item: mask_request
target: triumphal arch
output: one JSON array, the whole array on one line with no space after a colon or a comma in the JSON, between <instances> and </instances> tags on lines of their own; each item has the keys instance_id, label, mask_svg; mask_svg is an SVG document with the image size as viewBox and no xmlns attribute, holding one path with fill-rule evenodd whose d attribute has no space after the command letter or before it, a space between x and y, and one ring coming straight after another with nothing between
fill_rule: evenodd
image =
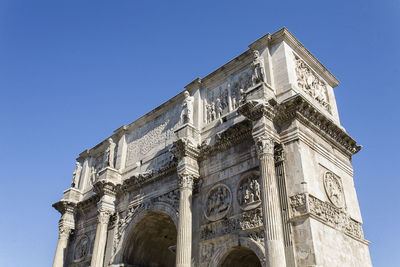
<instances>
[{"instance_id":1,"label":"triumphal arch","mask_svg":"<svg viewBox=\"0 0 400 267\"><path fill-rule=\"evenodd\" d=\"M132 123L121 127L99 144L79 154L73 176L72 186L64 192L62 200L52 205L62 214L59 224L59 238L53 266L94 267L111 266L164 267L249 266L287 267L322 266L371 266L368 244L363 235L362 220L353 180L352 156L361 148L340 124L333 88L340 82L285 28L273 34L267 34L249 45L249 49L205 77L196 79L186 86L184 91Z\"/></svg>"}]
</instances>

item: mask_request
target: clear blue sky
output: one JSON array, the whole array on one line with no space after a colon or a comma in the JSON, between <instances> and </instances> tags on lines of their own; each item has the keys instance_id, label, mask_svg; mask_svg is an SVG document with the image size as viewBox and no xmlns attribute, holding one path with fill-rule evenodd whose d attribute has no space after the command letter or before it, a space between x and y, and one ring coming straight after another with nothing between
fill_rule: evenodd
<instances>
[{"instance_id":1,"label":"clear blue sky","mask_svg":"<svg viewBox=\"0 0 400 267\"><path fill-rule=\"evenodd\" d=\"M246 50L247 45L266 33L273 32L285 26L342 82L335 90L342 123L347 130L364 148L354 157L355 181L364 222L365 237L373 243L369 246L374 266L400 266L399 187L399 124L400 1L156 1L108 1L0 0L0 100L1 144L0 163L1 169L0 266L51 266L57 242L59 213L50 206L59 199L71 182L75 159L80 152L97 144L123 124L128 124L181 91L185 85L197 77L202 77Z\"/></svg>"}]
</instances>

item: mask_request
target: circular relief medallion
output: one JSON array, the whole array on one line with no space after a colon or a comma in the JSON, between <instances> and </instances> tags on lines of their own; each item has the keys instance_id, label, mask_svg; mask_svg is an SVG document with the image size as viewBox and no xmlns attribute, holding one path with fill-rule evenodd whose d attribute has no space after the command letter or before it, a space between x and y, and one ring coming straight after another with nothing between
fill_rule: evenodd
<instances>
[{"instance_id":1,"label":"circular relief medallion","mask_svg":"<svg viewBox=\"0 0 400 267\"><path fill-rule=\"evenodd\" d=\"M336 207L340 208L344 207L345 203L343 188L340 178L329 171L327 171L324 175L324 185L326 193L329 199Z\"/></svg>"},{"instance_id":2,"label":"circular relief medallion","mask_svg":"<svg viewBox=\"0 0 400 267\"><path fill-rule=\"evenodd\" d=\"M261 204L261 198L260 194L261 194L260 188L259 175L256 173L252 173L254 174L248 175L241 180L238 187L237 192L237 196L240 207L243 210L248 210L253 209L257 207Z\"/></svg>"},{"instance_id":3,"label":"circular relief medallion","mask_svg":"<svg viewBox=\"0 0 400 267\"><path fill-rule=\"evenodd\" d=\"M220 184L215 186L208 192L204 212L206 218L211 221L215 221L225 217L228 212L231 205L231 193L229 189L226 185Z\"/></svg>"},{"instance_id":4,"label":"circular relief medallion","mask_svg":"<svg viewBox=\"0 0 400 267\"><path fill-rule=\"evenodd\" d=\"M74 260L76 261L80 261L84 259L87 255L89 251L89 238L85 235L81 237L77 244L75 248L74 255Z\"/></svg>"}]
</instances>

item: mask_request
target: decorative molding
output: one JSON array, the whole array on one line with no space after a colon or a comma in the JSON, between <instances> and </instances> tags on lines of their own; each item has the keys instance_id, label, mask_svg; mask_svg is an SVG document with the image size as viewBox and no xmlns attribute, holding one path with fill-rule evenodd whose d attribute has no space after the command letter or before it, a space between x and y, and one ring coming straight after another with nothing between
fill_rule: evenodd
<instances>
[{"instance_id":1,"label":"decorative molding","mask_svg":"<svg viewBox=\"0 0 400 267\"><path fill-rule=\"evenodd\" d=\"M293 222L300 218L307 216L311 217L327 225L344 233L345 234L362 242L368 242L364 239L362 227L362 224L352 218L342 209L336 207L332 204L328 202L325 202L309 194L305 193L301 193L290 197L291 217L291 221Z\"/></svg>"},{"instance_id":2,"label":"decorative molding","mask_svg":"<svg viewBox=\"0 0 400 267\"><path fill-rule=\"evenodd\" d=\"M334 122L323 114L301 95L297 95L290 98L277 106L277 114L274 121L276 124L281 125L294 119L297 119L307 126L308 126L330 142L336 145L337 148L350 157L358 152L362 147L356 144L356 141Z\"/></svg>"},{"instance_id":3,"label":"decorative molding","mask_svg":"<svg viewBox=\"0 0 400 267\"><path fill-rule=\"evenodd\" d=\"M275 107L275 102L272 98L270 101L258 100L254 100L246 101L242 104L238 108L237 112L252 121L255 121L263 117L267 117L272 121L275 116L275 112L274 105Z\"/></svg>"}]
</instances>

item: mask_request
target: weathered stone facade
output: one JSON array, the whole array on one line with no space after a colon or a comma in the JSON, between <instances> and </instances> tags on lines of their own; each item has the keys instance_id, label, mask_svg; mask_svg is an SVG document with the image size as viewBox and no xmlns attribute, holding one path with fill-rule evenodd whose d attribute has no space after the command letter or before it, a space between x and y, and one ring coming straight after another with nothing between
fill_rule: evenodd
<instances>
[{"instance_id":1,"label":"weathered stone facade","mask_svg":"<svg viewBox=\"0 0 400 267\"><path fill-rule=\"evenodd\" d=\"M333 88L339 84L336 78L305 48L285 28L273 34L267 34L250 45L248 50L212 73L187 85L184 91L128 126L122 126L103 142L79 155L73 175L72 187L65 191L62 200L53 205L61 214L59 240L53 266L93 266L267 266L272 267L291 266L371 266L368 243L364 238L360 211L354 186L351 157L361 149L340 124Z\"/></svg>"}]
</instances>

